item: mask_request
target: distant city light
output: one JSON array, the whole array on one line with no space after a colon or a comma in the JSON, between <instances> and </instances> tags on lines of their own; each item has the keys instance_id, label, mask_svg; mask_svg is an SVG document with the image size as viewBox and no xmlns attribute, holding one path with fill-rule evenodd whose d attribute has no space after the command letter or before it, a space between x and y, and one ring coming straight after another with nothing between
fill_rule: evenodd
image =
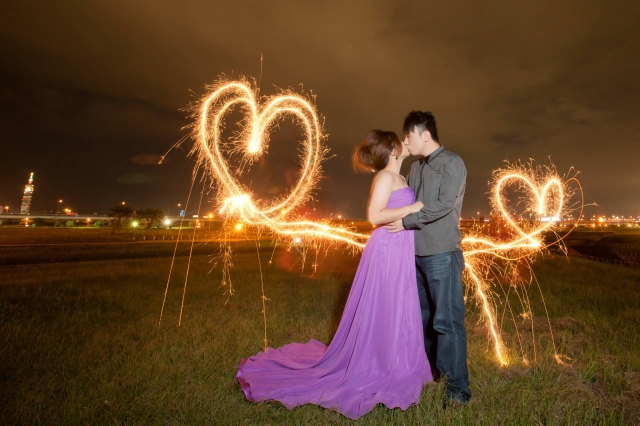
<instances>
[{"instance_id":1,"label":"distant city light","mask_svg":"<svg viewBox=\"0 0 640 426\"><path fill-rule=\"evenodd\" d=\"M138 222L137 221L133 221L132 224L132 225L135 229L138 225Z\"/></svg>"},{"instance_id":2,"label":"distant city light","mask_svg":"<svg viewBox=\"0 0 640 426\"><path fill-rule=\"evenodd\" d=\"M239 223L235 225L235 229L238 231L239 231L243 228L243 224L241 223Z\"/></svg>"},{"instance_id":3,"label":"distant city light","mask_svg":"<svg viewBox=\"0 0 640 426\"><path fill-rule=\"evenodd\" d=\"M171 220L167 218L166 218L163 223L165 224L163 225L167 225L167 226L171 224Z\"/></svg>"},{"instance_id":4,"label":"distant city light","mask_svg":"<svg viewBox=\"0 0 640 426\"><path fill-rule=\"evenodd\" d=\"M33 179L34 173L32 172L29 179L27 184L24 189L21 206L20 209L20 213L28 215L30 211L30 207L34 190Z\"/></svg>"},{"instance_id":5,"label":"distant city light","mask_svg":"<svg viewBox=\"0 0 640 426\"><path fill-rule=\"evenodd\" d=\"M296 237L294 240L295 245L296 244L300 244L302 240L301 239L300 237Z\"/></svg>"},{"instance_id":6,"label":"distant city light","mask_svg":"<svg viewBox=\"0 0 640 426\"><path fill-rule=\"evenodd\" d=\"M543 217L541 218L541 222L556 222L560 221L560 218L557 216L552 216L548 217Z\"/></svg>"}]
</instances>

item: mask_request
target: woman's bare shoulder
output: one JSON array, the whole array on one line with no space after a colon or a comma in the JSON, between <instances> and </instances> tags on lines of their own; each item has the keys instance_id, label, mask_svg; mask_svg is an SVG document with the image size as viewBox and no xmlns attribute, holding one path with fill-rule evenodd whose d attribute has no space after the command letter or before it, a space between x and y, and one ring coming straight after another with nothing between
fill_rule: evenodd
<instances>
[{"instance_id":1,"label":"woman's bare shoulder","mask_svg":"<svg viewBox=\"0 0 640 426\"><path fill-rule=\"evenodd\" d=\"M393 180L394 176L394 174L390 171L385 169L378 171L376 178L377 179Z\"/></svg>"},{"instance_id":2,"label":"woman's bare shoulder","mask_svg":"<svg viewBox=\"0 0 640 426\"><path fill-rule=\"evenodd\" d=\"M372 187L385 186L392 186L394 182L394 178L392 173L386 170L382 170L377 173L372 182Z\"/></svg>"}]
</instances>

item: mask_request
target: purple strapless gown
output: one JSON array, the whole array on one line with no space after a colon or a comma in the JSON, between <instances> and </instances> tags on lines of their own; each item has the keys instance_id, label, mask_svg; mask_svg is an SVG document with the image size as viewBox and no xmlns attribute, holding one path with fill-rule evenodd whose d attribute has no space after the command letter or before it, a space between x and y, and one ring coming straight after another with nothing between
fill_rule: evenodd
<instances>
[{"instance_id":1,"label":"purple strapless gown","mask_svg":"<svg viewBox=\"0 0 640 426\"><path fill-rule=\"evenodd\" d=\"M424 384L433 379L424 349L422 324L417 290L414 251L414 236L412 231L390 233L383 227L374 230L364 249L337 332L328 347L313 338L307 343L291 343L276 349L270 348L241 362L236 376L247 398L253 402L273 400L279 401L289 409L299 405L311 403L335 410L352 419L356 419L372 410L377 403L382 403L391 408L399 407L405 411L409 405L418 403ZM407 187L392 192L388 204L389 209L414 203L414 192Z\"/></svg>"}]
</instances>

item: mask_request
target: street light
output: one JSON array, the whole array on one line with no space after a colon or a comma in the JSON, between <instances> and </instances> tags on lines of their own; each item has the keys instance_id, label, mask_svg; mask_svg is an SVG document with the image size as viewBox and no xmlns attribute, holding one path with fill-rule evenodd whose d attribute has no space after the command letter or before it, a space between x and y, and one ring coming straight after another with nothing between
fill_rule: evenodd
<instances>
[{"instance_id":1,"label":"street light","mask_svg":"<svg viewBox=\"0 0 640 426\"><path fill-rule=\"evenodd\" d=\"M210 232L211 223L213 216L213 214L211 213L208 214L209 221L209 225L208 229Z\"/></svg>"},{"instance_id":2,"label":"street light","mask_svg":"<svg viewBox=\"0 0 640 426\"><path fill-rule=\"evenodd\" d=\"M54 218L54 228L57 224L57 217L59 213L59 210L61 203L64 201L61 199L60 198L57 204L56 214Z\"/></svg>"}]
</instances>

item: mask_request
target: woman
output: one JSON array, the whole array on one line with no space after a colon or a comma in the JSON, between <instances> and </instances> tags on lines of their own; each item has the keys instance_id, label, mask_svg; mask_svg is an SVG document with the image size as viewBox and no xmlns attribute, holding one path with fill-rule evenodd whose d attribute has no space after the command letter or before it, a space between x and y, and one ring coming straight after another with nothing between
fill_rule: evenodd
<instances>
[{"instance_id":1,"label":"woman","mask_svg":"<svg viewBox=\"0 0 640 426\"><path fill-rule=\"evenodd\" d=\"M271 349L241 361L237 377L247 398L252 401L278 400L290 409L296 406L309 403L336 410L348 417L356 419L372 410L377 403L382 403L391 408L399 407L406 411L408 405L417 404L424 384L433 379L424 349L423 336L415 273L413 232L409 231L390 233L385 228L377 228L373 232L364 249L339 327L329 347L313 339L306 344L292 343L277 349ZM354 169L362 171L376 171L371 190L368 208L368 219L374 225L385 224L420 210L423 204L415 201L413 192L399 173L403 160L410 154L395 133L375 130L370 132L353 153Z\"/></svg>"}]
</instances>

